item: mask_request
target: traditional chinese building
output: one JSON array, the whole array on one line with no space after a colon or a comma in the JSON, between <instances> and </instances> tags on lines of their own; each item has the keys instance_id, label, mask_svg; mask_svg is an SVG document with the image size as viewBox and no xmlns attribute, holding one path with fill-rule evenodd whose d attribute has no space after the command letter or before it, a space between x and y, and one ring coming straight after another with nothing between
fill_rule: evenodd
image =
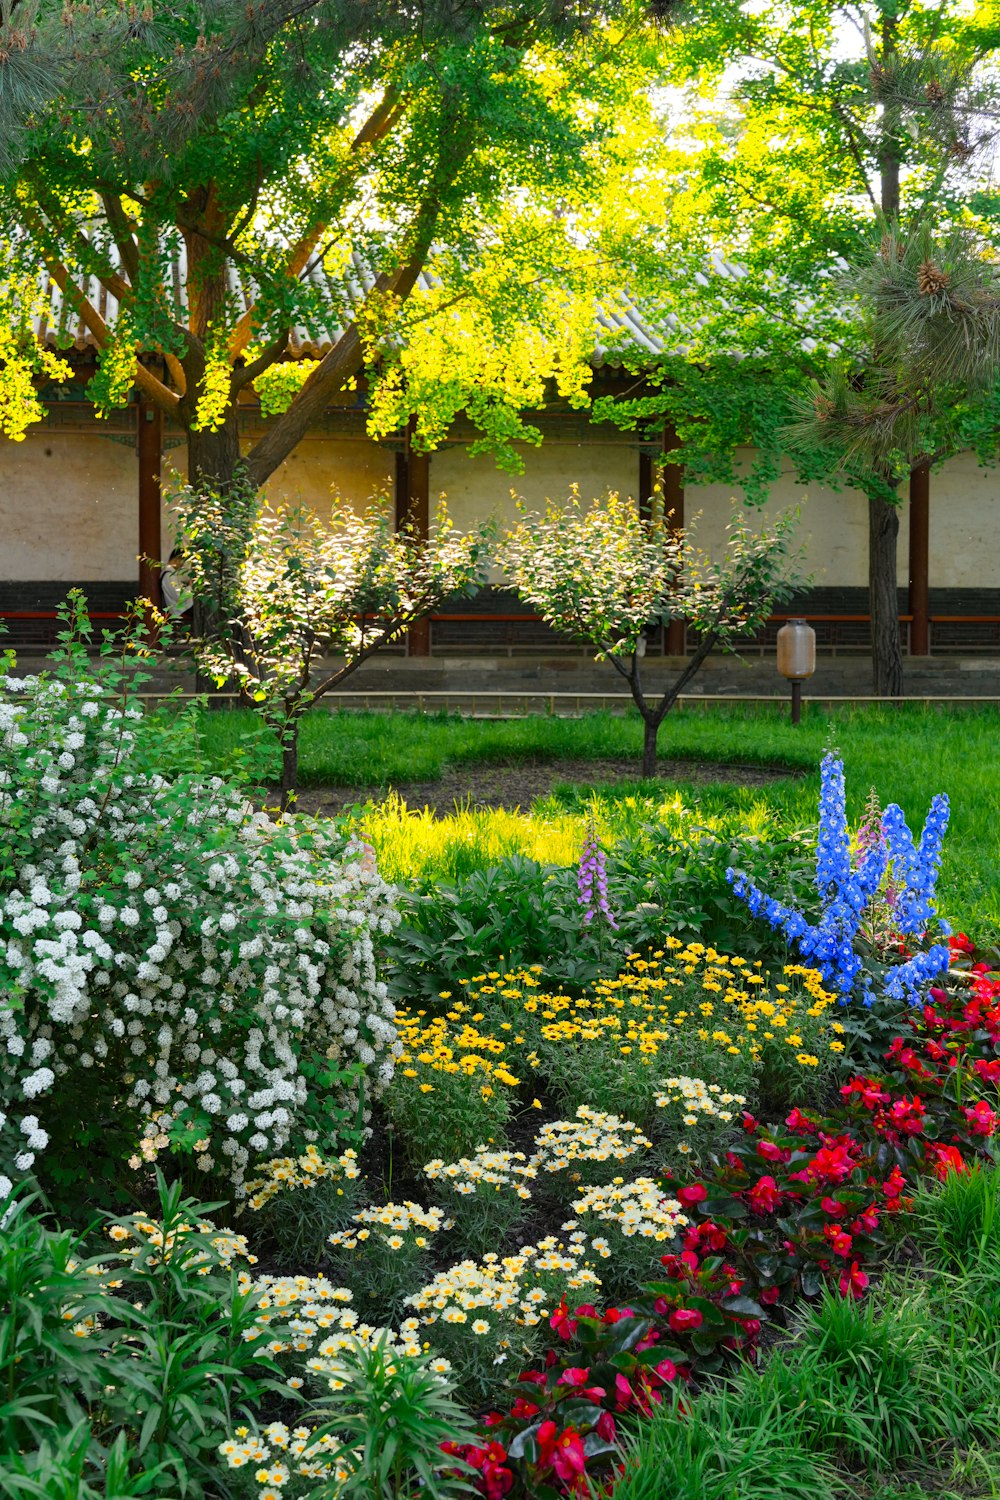
<instances>
[{"instance_id":1,"label":"traditional chinese building","mask_svg":"<svg viewBox=\"0 0 1000 1500\"><path fill-rule=\"evenodd\" d=\"M72 380L43 392L48 415L19 444L0 438L0 613L14 642L43 643L52 637L55 609L70 586L81 585L97 618L114 615L136 593L156 597L158 570L144 559L165 559L174 539L162 495L185 469L185 436L135 393L126 408L100 420L87 398L87 383L95 368L93 336L74 322L53 293L52 316L38 325L39 338L63 350L73 366ZM513 519L512 489L534 507L564 494L574 482L585 497L614 489L646 500L662 444L647 444L556 402L531 418L545 435L541 448L525 447L523 476L499 472L490 458L467 453L474 432L458 425L430 456L411 450L405 434L378 443L367 434L364 390L331 407L267 484L270 496L325 509L334 490L360 508L376 493L394 494L398 516L408 511L422 523L442 492L459 527L491 514ZM909 654L991 652L1000 648L1000 584L993 555L1000 519L994 500L998 478L967 453L931 476L917 474L901 514L898 585L904 637ZM867 502L860 493L799 487L790 476L775 483L767 511L802 505L801 532L813 587L785 611L806 614L817 627L821 649L858 650L867 647ZM412 635L409 648L413 654L552 648L552 637L511 595L496 587ZM715 486L684 490L679 470L667 466L668 501L678 519L697 519L699 541L708 549L721 542L733 501L729 489ZM594 359L594 388L605 395L625 386L623 374L606 350ZM338 334L317 337L300 330L291 343L294 358L320 358ZM252 394L240 412L241 429L248 446L266 422ZM633 317L627 334L656 352L654 336ZM674 654L684 649L676 626L662 647Z\"/></svg>"}]
</instances>

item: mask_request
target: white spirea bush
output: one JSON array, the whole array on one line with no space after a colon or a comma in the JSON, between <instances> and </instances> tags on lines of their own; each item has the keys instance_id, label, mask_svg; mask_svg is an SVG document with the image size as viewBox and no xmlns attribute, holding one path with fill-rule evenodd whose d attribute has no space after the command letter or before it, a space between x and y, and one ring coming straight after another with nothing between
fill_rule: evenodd
<instances>
[{"instance_id":1,"label":"white spirea bush","mask_svg":"<svg viewBox=\"0 0 1000 1500\"><path fill-rule=\"evenodd\" d=\"M390 1081L397 1051L394 1010L376 970L376 939L398 921L392 890L379 876L369 849L348 841L331 825L296 816L276 825L220 779L186 774L169 782L152 769L147 737L136 734L141 712L99 679L82 677L78 668L63 678L0 679L0 1198L47 1147L113 1150L152 1159L163 1149L194 1149L200 1169L223 1172L238 1188L251 1161L314 1141L327 1149L367 1115L367 1102Z\"/></svg>"}]
</instances>

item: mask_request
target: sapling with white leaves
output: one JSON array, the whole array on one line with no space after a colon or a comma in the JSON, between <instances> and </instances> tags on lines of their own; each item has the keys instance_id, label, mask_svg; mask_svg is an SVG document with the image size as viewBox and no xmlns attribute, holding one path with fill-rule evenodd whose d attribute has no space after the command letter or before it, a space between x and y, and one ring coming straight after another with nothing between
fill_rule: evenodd
<instances>
[{"instance_id":1,"label":"sapling with white leaves","mask_svg":"<svg viewBox=\"0 0 1000 1500\"><path fill-rule=\"evenodd\" d=\"M784 514L769 527L755 533L738 513L730 524L723 556L713 559L695 545L693 529L669 528L663 514L662 497L655 494L649 517L640 513L632 499L615 494L584 504L574 488L566 505L550 503L542 515L527 514L509 535L501 552L502 562L523 601L534 606L556 632L592 644L599 660L608 661L626 682L644 723L643 775L655 774L657 738L661 722L712 651L735 652L740 639L760 628L777 602L789 597L800 580L793 576L791 540L796 514ZM697 635L695 650L669 687L658 697L649 698L641 680L646 628L682 618Z\"/></svg>"},{"instance_id":2,"label":"sapling with white leaves","mask_svg":"<svg viewBox=\"0 0 1000 1500\"><path fill-rule=\"evenodd\" d=\"M297 778L299 724L303 714L383 646L397 640L451 596L473 593L485 580L494 529L488 523L467 534L455 530L442 500L427 538L408 522L395 528L387 501L375 500L361 516L337 501L327 522L305 507L264 508L258 493L245 486L221 495L184 488L177 499L180 538L193 591L211 628L196 636L195 651L200 671L221 685L231 680L278 737L282 753L281 789L283 807L293 795Z\"/></svg>"}]
</instances>

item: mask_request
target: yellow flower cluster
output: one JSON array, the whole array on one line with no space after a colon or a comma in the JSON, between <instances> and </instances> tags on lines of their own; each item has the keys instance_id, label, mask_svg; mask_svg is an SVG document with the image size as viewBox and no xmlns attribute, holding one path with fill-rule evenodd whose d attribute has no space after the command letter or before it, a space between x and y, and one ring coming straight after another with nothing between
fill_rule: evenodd
<instances>
[{"instance_id":1,"label":"yellow flower cluster","mask_svg":"<svg viewBox=\"0 0 1000 1500\"><path fill-rule=\"evenodd\" d=\"M773 1000L763 995L757 997L745 1006L746 1030L754 1036L754 1045L759 1049L760 1040L767 1042L779 1040L796 1052L796 1060L801 1066L816 1067L819 1063L818 1055L804 1050L804 1043L797 1026L804 1016L813 1021L822 1020L837 998L835 994L824 990L819 972L801 965L791 964L784 968L785 977L800 980L803 993L797 1006L791 1002L792 990L787 983L776 983L773 987L777 998ZM826 1044L829 1051L842 1052L845 1045L839 1040L845 1031L843 1025L836 1021L827 1021L828 1029L836 1035Z\"/></svg>"},{"instance_id":2,"label":"yellow flower cluster","mask_svg":"<svg viewBox=\"0 0 1000 1500\"><path fill-rule=\"evenodd\" d=\"M459 1161L447 1164L438 1158L424 1165L423 1172L430 1180L445 1186L464 1198L489 1192L498 1193L510 1189L520 1200L529 1201L532 1195L524 1180L535 1178L536 1168L522 1152L496 1151L481 1148L471 1157L463 1157Z\"/></svg>"},{"instance_id":3,"label":"yellow flower cluster","mask_svg":"<svg viewBox=\"0 0 1000 1500\"><path fill-rule=\"evenodd\" d=\"M392 1251L402 1250L407 1243L423 1250L429 1246L429 1237L443 1229L451 1228L453 1221L445 1216L444 1210L434 1207L426 1208L407 1199L403 1204L388 1203L382 1206L365 1208L351 1217L356 1228L331 1234L327 1242L336 1249L354 1250L364 1246L373 1234Z\"/></svg>"},{"instance_id":4,"label":"yellow flower cluster","mask_svg":"<svg viewBox=\"0 0 1000 1500\"><path fill-rule=\"evenodd\" d=\"M147 1264L154 1265L161 1261L180 1260L189 1266L199 1265L199 1274L207 1275L215 1263L227 1268L239 1259L255 1265L258 1258L250 1253L246 1237L227 1230L221 1230L207 1221L199 1221L195 1224L181 1223L164 1234L162 1226L150 1221L136 1220L129 1225L115 1224L108 1229L109 1238L123 1246L121 1255L136 1257L145 1247L160 1251L159 1255L149 1257Z\"/></svg>"},{"instance_id":5,"label":"yellow flower cluster","mask_svg":"<svg viewBox=\"0 0 1000 1500\"><path fill-rule=\"evenodd\" d=\"M355 1150L348 1150L333 1161L325 1160L314 1145L309 1145L301 1156L272 1159L258 1167L259 1175L246 1183L247 1205L251 1210L260 1210L284 1190L307 1189L324 1180L343 1181L357 1181L361 1176Z\"/></svg>"},{"instance_id":6,"label":"yellow flower cluster","mask_svg":"<svg viewBox=\"0 0 1000 1500\"><path fill-rule=\"evenodd\" d=\"M572 1212L581 1215L593 1215L603 1222L615 1225L626 1238L640 1237L661 1242L673 1239L678 1228L682 1228L690 1222L683 1212L679 1201L665 1196L654 1178L641 1177L629 1182L617 1177L612 1184L586 1189L572 1206ZM575 1221L571 1221L562 1228L576 1228Z\"/></svg>"},{"instance_id":7,"label":"yellow flower cluster","mask_svg":"<svg viewBox=\"0 0 1000 1500\"><path fill-rule=\"evenodd\" d=\"M568 1171L572 1181L580 1180L580 1165L588 1163L622 1162L639 1151L651 1149L652 1144L633 1123L581 1105L574 1120L555 1120L544 1125L535 1138L535 1152L529 1161L536 1173L554 1173Z\"/></svg>"},{"instance_id":8,"label":"yellow flower cluster","mask_svg":"<svg viewBox=\"0 0 1000 1500\"><path fill-rule=\"evenodd\" d=\"M468 981L467 1000L472 1008L487 1002L508 1018L500 1028L515 1033L519 1023L542 1043L576 1047L589 1042L608 1042L619 1054L652 1064L662 1051L668 1052L680 1029L695 1029L700 1040L735 1056L759 1057L762 1043L779 1036L800 1054L803 1065L815 1065L816 1057L802 1053L803 1042L795 1027L804 1018L821 1019L836 1002L836 995L824 989L818 972L798 964L786 965L781 980L763 972L761 961L728 956L702 944L670 937L648 958L633 957L624 972L614 978L598 981L582 997L541 991L538 967L503 975L490 973ZM540 1065L536 1049L524 1054L529 1068ZM514 1034L509 1042L532 1047L523 1036ZM828 1028L838 1034L843 1028L833 1021ZM829 1044L833 1050L842 1050L836 1041Z\"/></svg>"},{"instance_id":9,"label":"yellow flower cluster","mask_svg":"<svg viewBox=\"0 0 1000 1500\"><path fill-rule=\"evenodd\" d=\"M478 1084L487 1098L497 1083L514 1090L520 1082L506 1062L506 1042L479 1030L478 1026L485 1018L481 1012L467 1016L470 1008L460 1002L444 1016L428 1018L426 1010L412 1012L403 1007L398 1010L395 1023L402 1048L396 1067L397 1077L416 1080L422 1093L433 1093L436 1075L461 1075Z\"/></svg>"}]
</instances>

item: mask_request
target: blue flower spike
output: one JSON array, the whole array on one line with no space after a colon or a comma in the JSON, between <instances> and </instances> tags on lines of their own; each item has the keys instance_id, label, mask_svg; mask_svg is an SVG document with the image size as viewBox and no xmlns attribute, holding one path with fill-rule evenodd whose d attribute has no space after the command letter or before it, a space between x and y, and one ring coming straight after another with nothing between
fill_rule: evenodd
<instances>
[{"instance_id":1,"label":"blue flower spike","mask_svg":"<svg viewBox=\"0 0 1000 1500\"><path fill-rule=\"evenodd\" d=\"M889 805L882 817L882 837L868 842L852 866L843 765L832 753L822 760L815 884L824 907L818 923L811 925L800 911L766 894L743 873L730 868L726 878L754 916L761 916L821 972L825 983L846 1003L858 985L864 1005L872 1005L871 980L853 946L865 913L876 896L891 865L895 896L894 915L899 935L921 938L935 915L933 901L950 806L946 795L935 795L918 845L914 840L900 807ZM937 943L892 969L885 980L885 995L914 1004L921 1000L921 987L949 966L948 944ZM950 929L939 919L938 926L946 937Z\"/></svg>"}]
</instances>

